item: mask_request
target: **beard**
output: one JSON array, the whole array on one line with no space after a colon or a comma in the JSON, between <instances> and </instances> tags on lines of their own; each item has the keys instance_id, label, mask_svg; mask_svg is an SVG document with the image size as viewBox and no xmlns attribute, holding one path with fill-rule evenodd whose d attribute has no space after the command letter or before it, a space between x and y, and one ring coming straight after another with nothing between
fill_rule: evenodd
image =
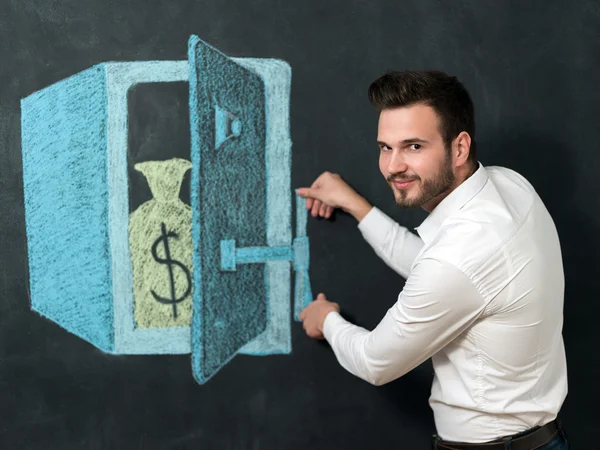
<instances>
[{"instance_id":1,"label":"beard","mask_svg":"<svg viewBox=\"0 0 600 450\"><path fill-rule=\"evenodd\" d=\"M423 180L417 175L397 174L391 175L387 177L388 183L394 192L396 204L401 207L407 208L414 207L419 207L449 190L455 181L455 176L453 172L450 152L446 152L446 155L437 172L430 178ZM411 186L412 189L419 189L414 197L409 197L409 190L396 190L391 183L394 181L404 181L415 180L415 186Z\"/></svg>"}]
</instances>

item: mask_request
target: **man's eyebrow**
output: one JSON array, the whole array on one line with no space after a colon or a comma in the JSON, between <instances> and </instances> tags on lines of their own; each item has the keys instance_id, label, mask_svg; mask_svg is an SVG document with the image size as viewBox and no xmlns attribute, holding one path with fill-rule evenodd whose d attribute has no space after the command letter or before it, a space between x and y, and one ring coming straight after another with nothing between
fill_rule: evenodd
<instances>
[{"instance_id":1,"label":"man's eyebrow","mask_svg":"<svg viewBox=\"0 0 600 450\"><path fill-rule=\"evenodd\" d=\"M400 144L405 145L416 144L414 143L423 144L429 144L429 141L426 140L421 138L408 138L410 139L405 139L401 141L400 140ZM390 146L386 142L377 140L377 144L379 145Z\"/></svg>"},{"instance_id":2,"label":"man's eyebrow","mask_svg":"<svg viewBox=\"0 0 600 450\"><path fill-rule=\"evenodd\" d=\"M421 138L410 138L402 141L400 142L403 144L424 143L428 143L430 142L426 140Z\"/></svg>"}]
</instances>

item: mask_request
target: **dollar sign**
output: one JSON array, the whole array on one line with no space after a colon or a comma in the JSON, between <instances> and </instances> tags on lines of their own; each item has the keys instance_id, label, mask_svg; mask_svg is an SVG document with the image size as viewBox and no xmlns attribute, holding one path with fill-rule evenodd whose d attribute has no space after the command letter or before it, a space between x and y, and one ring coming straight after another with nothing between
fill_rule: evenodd
<instances>
[{"instance_id":1,"label":"dollar sign","mask_svg":"<svg viewBox=\"0 0 600 450\"><path fill-rule=\"evenodd\" d=\"M152 294L157 301L163 304L171 304L173 308L173 315L176 320L177 317L177 304L184 300L190 293L191 289L191 279L190 274L186 266L181 262L171 258L169 244L169 238L178 238L177 234L173 232L167 232L165 224L161 222L161 235L153 244L151 249L153 258L160 264L166 264L169 272L171 298L165 298L160 296L151 290ZM174 265L179 267L185 274L187 279L187 288L185 292L181 297L177 298L175 289L174 270ZM161 241L163 244L166 258L161 258L158 256L157 249Z\"/></svg>"}]
</instances>

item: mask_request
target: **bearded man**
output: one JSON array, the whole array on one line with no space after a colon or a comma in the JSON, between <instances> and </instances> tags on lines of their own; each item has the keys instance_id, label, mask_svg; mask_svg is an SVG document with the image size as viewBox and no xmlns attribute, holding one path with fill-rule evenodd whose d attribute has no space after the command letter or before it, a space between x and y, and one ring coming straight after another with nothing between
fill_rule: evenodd
<instances>
[{"instance_id":1,"label":"bearded man","mask_svg":"<svg viewBox=\"0 0 600 450\"><path fill-rule=\"evenodd\" d=\"M468 92L457 78L438 71L386 73L369 86L369 99L379 112L377 143L380 149L379 166L400 207L421 207L430 213L414 233L396 223L352 189L338 174L323 172L310 187L297 189L313 215L329 218L337 207L356 218L361 233L379 257L407 280L396 301L372 332L350 323L340 315L340 306L320 294L300 315L309 337L327 340L342 367L373 385L382 385L400 377L431 357L435 373L430 398L436 429L431 448L481 450L551 450L569 448L558 414L567 394L567 368L562 332L563 319L564 277L559 239L553 220L531 184L517 172L503 167L484 167L476 158L474 107Z\"/></svg>"}]
</instances>

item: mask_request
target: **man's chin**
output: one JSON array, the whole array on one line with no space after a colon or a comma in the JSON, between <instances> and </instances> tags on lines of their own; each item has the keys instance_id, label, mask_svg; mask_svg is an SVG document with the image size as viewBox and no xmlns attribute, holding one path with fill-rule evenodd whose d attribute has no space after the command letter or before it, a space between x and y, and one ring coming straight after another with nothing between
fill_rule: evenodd
<instances>
[{"instance_id":1,"label":"man's chin","mask_svg":"<svg viewBox=\"0 0 600 450\"><path fill-rule=\"evenodd\" d=\"M395 201L398 207L409 208L417 207L421 206L422 203L420 203L418 198L414 198L410 196L404 196L400 194L395 192Z\"/></svg>"}]
</instances>

